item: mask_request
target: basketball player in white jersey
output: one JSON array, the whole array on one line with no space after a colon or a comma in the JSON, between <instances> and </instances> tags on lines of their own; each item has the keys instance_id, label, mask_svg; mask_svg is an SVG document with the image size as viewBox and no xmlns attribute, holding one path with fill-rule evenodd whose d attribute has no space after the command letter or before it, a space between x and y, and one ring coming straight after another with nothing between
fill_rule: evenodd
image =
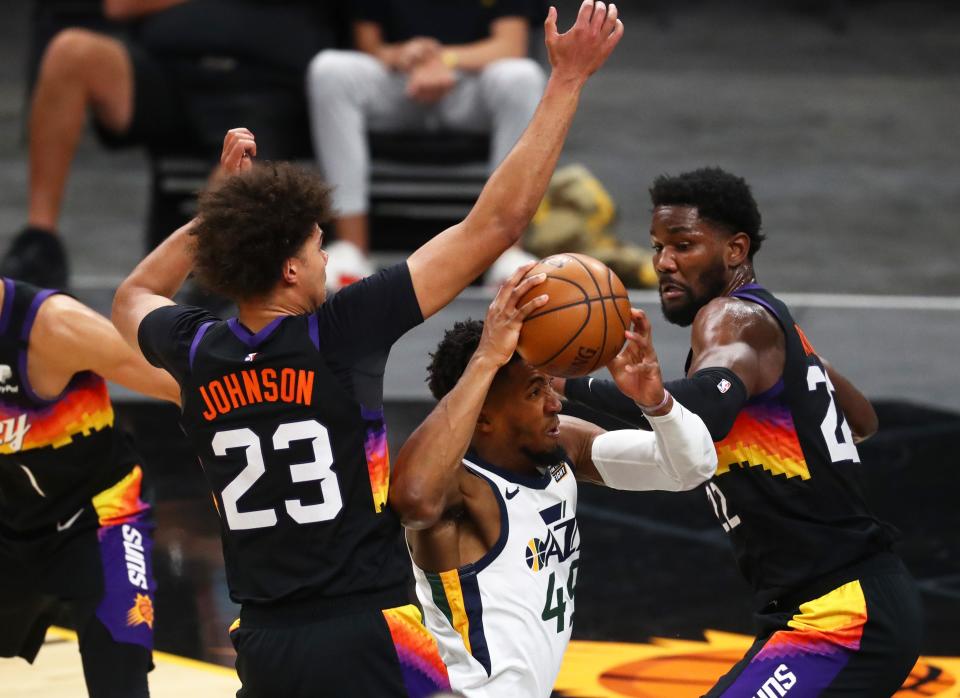
<instances>
[{"instance_id":1,"label":"basketball player in white jersey","mask_svg":"<svg viewBox=\"0 0 960 698\"><path fill-rule=\"evenodd\" d=\"M633 311L633 327L625 347L609 367L619 387L645 410L654 431L605 431L587 422L558 414L562 406L547 377L522 360L515 352L523 319L547 300L543 294L518 309L517 300L546 277L542 274L521 280L532 265L523 266L500 290L483 323L467 320L447 332L431 360L429 384L439 403L401 449L391 478L390 503L406 526L418 596L447 668L452 689L469 698L549 697L571 634L580 546L576 515L577 480L631 490L688 490L712 477L717 463L711 437L701 419L675 402L663 387L659 364L651 343L649 323L641 311Z\"/></svg>"}]
</instances>

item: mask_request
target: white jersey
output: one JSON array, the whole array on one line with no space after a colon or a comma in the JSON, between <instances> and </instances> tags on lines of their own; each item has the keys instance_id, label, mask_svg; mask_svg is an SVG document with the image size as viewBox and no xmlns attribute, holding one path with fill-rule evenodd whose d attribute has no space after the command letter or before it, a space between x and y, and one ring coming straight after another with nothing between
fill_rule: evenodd
<instances>
[{"instance_id":1,"label":"white jersey","mask_svg":"<svg viewBox=\"0 0 960 698\"><path fill-rule=\"evenodd\" d=\"M437 640L442 658L447 666L452 689L469 698L549 697L571 634L580 542L576 517L577 485L572 467L566 461L550 467L541 477L527 477L507 472L468 454L463 463L469 470L489 483L500 505L501 525L499 540L478 562L441 573L428 573L413 565L418 597L423 607L426 624Z\"/></svg>"}]
</instances>

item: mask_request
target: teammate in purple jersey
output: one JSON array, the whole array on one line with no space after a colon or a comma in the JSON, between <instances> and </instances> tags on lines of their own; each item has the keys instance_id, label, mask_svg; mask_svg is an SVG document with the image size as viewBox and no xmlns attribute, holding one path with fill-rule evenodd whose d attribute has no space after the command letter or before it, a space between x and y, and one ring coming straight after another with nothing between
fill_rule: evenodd
<instances>
[{"instance_id":1,"label":"teammate in purple jersey","mask_svg":"<svg viewBox=\"0 0 960 698\"><path fill-rule=\"evenodd\" d=\"M93 698L136 698L148 695L147 679L153 643L152 515L143 493L143 469L124 435L114 429L114 415L104 378L149 395L177 402L179 390L170 375L153 367L128 348L109 321L69 296L3 278L0 287L0 646L0 656L35 660L49 626L65 612L76 627L87 690Z\"/></svg>"},{"instance_id":2,"label":"teammate in purple jersey","mask_svg":"<svg viewBox=\"0 0 960 698\"><path fill-rule=\"evenodd\" d=\"M706 168L656 179L650 191L653 207L651 234L663 312L669 322L693 328L685 378L667 383L667 391L706 422L715 442L719 469L705 489L710 503L731 540L741 571L753 588L759 637L746 655L707 695L711 697L772 696L890 696L898 689L918 658L922 622L919 594L900 558L891 551L893 537L887 526L874 517L864 501L859 481L862 469L856 443L877 430L877 417L867 398L818 355L785 304L758 283L753 260L764 239L758 207L745 181L718 168ZM566 380L566 396L634 423L643 420L635 405L607 381Z\"/></svg>"}]
</instances>

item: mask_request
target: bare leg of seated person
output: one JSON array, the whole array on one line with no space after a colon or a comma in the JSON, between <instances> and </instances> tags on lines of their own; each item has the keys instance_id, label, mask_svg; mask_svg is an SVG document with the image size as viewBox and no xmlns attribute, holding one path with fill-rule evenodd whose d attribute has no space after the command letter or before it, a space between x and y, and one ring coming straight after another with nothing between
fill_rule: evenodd
<instances>
[{"instance_id":1,"label":"bare leg of seated person","mask_svg":"<svg viewBox=\"0 0 960 698\"><path fill-rule=\"evenodd\" d=\"M122 133L129 127L133 109L133 71L129 55L122 43L107 36L80 29L67 29L53 38L44 55L32 102L29 123L29 204L26 228L16 237L0 264L0 274L33 283L40 286L58 288L66 285L68 272L65 250L56 232L68 173L86 120L87 109L92 108L99 123L110 131Z\"/></svg>"}]
</instances>

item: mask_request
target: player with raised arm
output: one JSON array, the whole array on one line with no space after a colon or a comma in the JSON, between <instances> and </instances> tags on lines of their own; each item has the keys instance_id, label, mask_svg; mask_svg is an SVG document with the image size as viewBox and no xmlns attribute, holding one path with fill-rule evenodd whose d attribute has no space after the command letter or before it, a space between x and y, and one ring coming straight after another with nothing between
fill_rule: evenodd
<instances>
[{"instance_id":1,"label":"player with raised arm","mask_svg":"<svg viewBox=\"0 0 960 698\"><path fill-rule=\"evenodd\" d=\"M627 343L609 367L619 385L636 403L643 404L654 431L626 430L607 432L587 422L559 414L562 402L550 386L548 377L522 360L515 350L523 320L547 301L543 294L518 307L518 301L546 278L543 273L522 279L532 265L526 265L501 288L483 321L460 322L447 332L431 359L429 385L439 404L401 449L393 472L390 499L407 531L419 599L448 669L452 688L468 698L549 697L571 634L580 554L580 535L576 519L577 480L628 490L688 490L710 479L717 466L710 435L701 419L675 402L664 389L647 319L637 310Z\"/></svg>"},{"instance_id":2,"label":"player with raised arm","mask_svg":"<svg viewBox=\"0 0 960 698\"><path fill-rule=\"evenodd\" d=\"M719 466L706 491L712 507L732 541L741 571L754 588L759 632L752 649L707 695L731 698L779 694L794 698L817 696L891 696L900 686L918 658L922 621L919 594L900 558L891 551L892 535L870 512L861 494L858 442L877 430L877 417L866 397L818 355L784 303L757 282L753 260L763 241L760 214L747 182L718 168L706 168L656 179L650 191L653 205L651 235L663 313L670 323L693 327L685 378L667 383L667 389L685 406L702 417L715 440ZM610 381L574 379L563 387L568 397L638 425L645 417Z\"/></svg>"},{"instance_id":3,"label":"player with raised arm","mask_svg":"<svg viewBox=\"0 0 960 698\"><path fill-rule=\"evenodd\" d=\"M231 597L241 604L241 619L232 632L243 696L422 696L447 685L446 672L406 590L411 572L396 513L388 506L389 465L382 402L383 372L390 346L405 332L442 308L520 237L545 192L587 78L602 65L623 35L615 6L585 1L571 30L559 35L555 8L546 19L546 41L553 70L537 113L514 149L493 174L468 217L419 248L407 260L325 298L321 223L330 217L326 188L313 173L282 164L252 165L257 146L250 132L237 128L226 136L222 162L226 179L201 198L198 217L149 255L118 288L112 316L121 333L156 365L169 369L184 391L182 425L201 462L222 518L222 535ZM225 322L200 309L175 305L171 299L191 269L207 287L238 302L239 316Z\"/></svg>"},{"instance_id":4,"label":"player with raised arm","mask_svg":"<svg viewBox=\"0 0 960 698\"><path fill-rule=\"evenodd\" d=\"M0 279L0 657L20 656L32 663L41 647L48 627L67 609L76 629L87 689L91 698L146 697L153 642L152 514L150 505L142 500L144 472L126 437L114 429L114 414L105 379L149 395L176 402L180 391L169 374L148 364L126 344L108 320L68 295L5 278Z\"/></svg>"}]
</instances>

